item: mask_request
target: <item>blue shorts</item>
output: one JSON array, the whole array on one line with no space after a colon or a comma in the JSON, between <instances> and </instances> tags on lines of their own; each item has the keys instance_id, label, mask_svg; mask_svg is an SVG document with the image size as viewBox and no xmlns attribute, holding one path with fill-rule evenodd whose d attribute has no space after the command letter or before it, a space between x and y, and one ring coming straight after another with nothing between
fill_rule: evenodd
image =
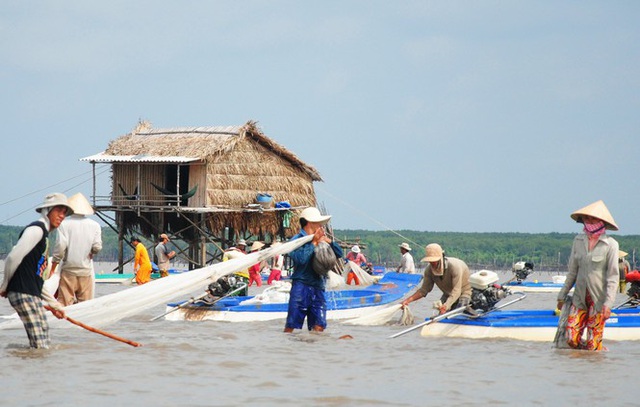
<instances>
[{"instance_id":1,"label":"blue shorts","mask_svg":"<svg viewBox=\"0 0 640 407\"><path fill-rule=\"evenodd\" d=\"M290 293L290 298L288 306L288 311L285 328L302 329L305 318L307 318L307 326L310 331L315 326L319 326L326 329L326 302L323 289L310 286L297 281L293 281Z\"/></svg>"}]
</instances>

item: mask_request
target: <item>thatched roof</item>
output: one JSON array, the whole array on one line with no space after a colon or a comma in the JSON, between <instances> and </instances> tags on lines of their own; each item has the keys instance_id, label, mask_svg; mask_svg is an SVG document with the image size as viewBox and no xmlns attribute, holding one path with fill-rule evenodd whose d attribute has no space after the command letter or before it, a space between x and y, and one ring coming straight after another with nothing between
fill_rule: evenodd
<instances>
[{"instance_id":1,"label":"thatched roof","mask_svg":"<svg viewBox=\"0 0 640 407\"><path fill-rule=\"evenodd\" d=\"M116 156L126 156L147 155L172 157L179 156L208 161L217 156L222 155L232 150L245 138L249 138L289 162L292 166L308 175L312 181L322 181L321 176L315 168L305 163L290 151L263 134L255 121L249 121L243 126L188 127L157 129L153 129L148 122L141 122L132 132L110 142L104 154Z\"/></svg>"},{"instance_id":2,"label":"thatched roof","mask_svg":"<svg viewBox=\"0 0 640 407\"><path fill-rule=\"evenodd\" d=\"M180 178L180 182L188 178L188 186L181 194L196 187L198 192L179 208L183 213L206 214L208 229L217 236L227 227L233 228L236 234L249 233L256 236L269 234L273 236L282 233L286 210L265 209L256 212L252 206L258 193L270 194L275 202L288 201L294 214L304 207L317 205L313 182L322 180L317 170L301 160L293 153L263 134L252 120L241 126L189 127L154 129L148 122L142 122L130 133L111 141L104 152L84 159L91 162L112 162L114 170L112 200L123 208L147 202L162 202L156 185L165 186L165 166L186 165L190 166L188 177ZM139 211L127 213L123 220L123 227L128 230L140 229L145 236L162 231L174 231L183 229L182 217L168 213L160 214L154 213L153 203L142 210L148 219L143 221L139 216ZM297 217L293 217L284 234L289 235L297 231L298 223ZM126 201L126 194L134 190L138 197L136 201Z\"/></svg>"}]
</instances>

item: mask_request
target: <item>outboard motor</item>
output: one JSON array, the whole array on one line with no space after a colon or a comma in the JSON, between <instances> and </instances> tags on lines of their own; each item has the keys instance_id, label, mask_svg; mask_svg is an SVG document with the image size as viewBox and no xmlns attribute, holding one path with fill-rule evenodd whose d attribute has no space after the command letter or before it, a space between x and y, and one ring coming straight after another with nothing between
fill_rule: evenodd
<instances>
[{"instance_id":1,"label":"outboard motor","mask_svg":"<svg viewBox=\"0 0 640 407\"><path fill-rule=\"evenodd\" d=\"M487 270L481 270L471 275L469 279L472 288L471 301L471 308L477 313L483 313L488 311L494 307L498 302L510 294L510 291L505 287L497 283L499 279L497 273Z\"/></svg>"},{"instance_id":2,"label":"outboard motor","mask_svg":"<svg viewBox=\"0 0 640 407\"><path fill-rule=\"evenodd\" d=\"M515 274L517 282L521 282L525 280L533 271L534 265L530 262L526 262L520 261L515 263L512 270Z\"/></svg>"},{"instance_id":3,"label":"outboard motor","mask_svg":"<svg viewBox=\"0 0 640 407\"><path fill-rule=\"evenodd\" d=\"M208 285L207 291L211 297L216 298L222 297L246 284L244 282L240 277L233 275L227 275L220 278L216 281ZM246 293L238 292L237 295L246 295Z\"/></svg>"}]
</instances>

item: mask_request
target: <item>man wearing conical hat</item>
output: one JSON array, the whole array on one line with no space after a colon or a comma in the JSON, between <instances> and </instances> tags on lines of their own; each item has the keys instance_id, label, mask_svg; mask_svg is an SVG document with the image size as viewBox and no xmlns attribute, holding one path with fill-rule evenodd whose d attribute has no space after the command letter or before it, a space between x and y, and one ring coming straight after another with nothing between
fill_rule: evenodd
<instances>
[{"instance_id":1,"label":"man wearing conical hat","mask_svg":"<svg viewBox=\"0 0 640 407\"><path fill-rule=\"evenodd\" d=\"M619 280L618 262L619 250L618 242L606 234L606 230L618 230L618 227L603 201L599 200L570 214L576 222L583 224L583 233L576 236L574 240L569 261L569 269L565 283L558 296L558 309L562 309L565 300L570 290L574 289L566 330L567 343L571 348L593 350L598 351L603 349L602 340L605 323L611 313L611 309L617 293ZM581 339L586 328L587 336L586 342Z\"/></svg>"},{"instance_id":2,"label":"man wearing conical hat","mask_svg":"<svg viewBox=\"0 0 640 407\"><path fill-rule=\"evenodd\" d=\"M631 266L629 262L626 258L628 253L619 249L619 264L618 262L619 270L619 279L620 277L619 286L619 292L624 293L626 289L626 277L630 270L631 272Z\"/></svg>"},{"instance_id":3,"label":"man wearing conical hat","mask_svg":"<svg viewBox=\"0 0 640 407\"><path fill-rule=\"evenodd\" d=\"M266 267L266 262L261 261L253 265L249 269L249 281L248 285L249 287L255 282L258 288L262 286L262 280L260 272L265 265ZM259 241L255 241L252 245L250 251L252 253L260 250L266 245Z\"/></svg>"},{"instance_id":4,"label":"man wearing conical hat","mask_svg":"<svg viewBox=\"0 0 640 407\"><path fill-rule=\"evenodd\" d=\"M84 301L94 298L94 278L93 258L102 248L101 226L95 220L88 218L95 213L91 205L81 192L69 197L69 205L74 209L74 213L63 222L59 228L56 242L53 252L52 274L60 263L60 282L58 290L58 300L65 306Z\"/></svg>"}]
</instances>

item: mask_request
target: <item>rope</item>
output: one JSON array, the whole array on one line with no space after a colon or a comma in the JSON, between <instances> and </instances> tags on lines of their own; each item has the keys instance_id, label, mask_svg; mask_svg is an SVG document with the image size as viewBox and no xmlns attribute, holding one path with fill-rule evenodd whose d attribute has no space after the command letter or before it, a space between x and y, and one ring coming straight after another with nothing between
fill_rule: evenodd
<instances>
[{"instance_id":1,"label":"rope","mask_svg":"<svg viewBox=\"0 0 640 407\"><path fill-rule=\"evenodd\" d=\"M387 231L392 233L413 244L417 246L421 246L420 244L407 237L392 229L386 225L350 204L330 193L322 188L316 186L317 189L328 195L337 201L348 207L358 213L381 226Z\"/></svg>"},{"instance_id":2,"label":"rope","mask_svg":"<svg viewBox=\"0 0 640 407\"><path fill-rule=\"evenodd\" d=\"M70 181L87 175L92 173L92 171L88 171L66 179L45 187L38 189L16 198L11 199L7 201L0 203L0 207L17 201L41 192L51 190L52 188ZM18 213L3 220L0 224L5 224L9 221L27 212L34 210L39 204L30 207ZM63 190L63 193L66 193L71 190L92 180L93 176L90 177ZM111 167L104 165L101 171L96 174L96 176L104 173L109 171Z\"/></svg>"}]
</instances>

